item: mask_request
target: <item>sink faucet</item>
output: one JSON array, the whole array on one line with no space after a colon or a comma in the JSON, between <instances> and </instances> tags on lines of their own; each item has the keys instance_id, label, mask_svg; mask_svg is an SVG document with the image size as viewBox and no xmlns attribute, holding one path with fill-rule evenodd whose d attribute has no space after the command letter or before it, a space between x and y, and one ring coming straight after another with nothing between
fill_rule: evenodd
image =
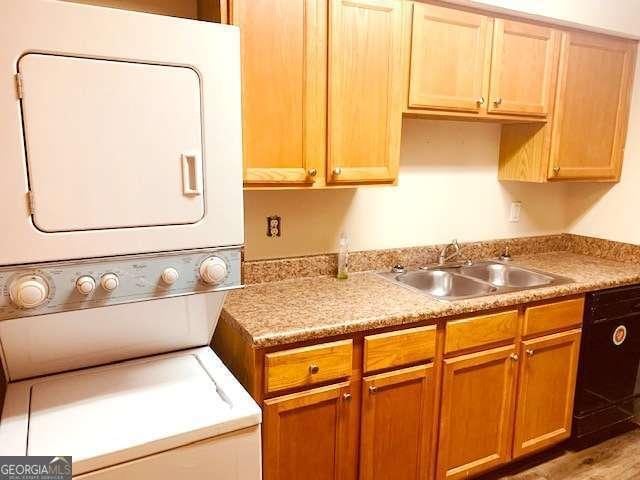
<instances>
[{"instance_id":1,"label":"sink faucet","mask_svg":"<svg viewBox=\"0 0 640 480\"><path fill-rule=\"evenodd\" d=\"M438 265L442 266L448 263L452 260L461 256L461 250L459 245L457 239L453 239L451 243L448 244L440 251ZM471 264L471 260L466 259L460 262L469 265ZM453 253L447 255L447 253L450 248L454 249Z\"/></svg>"}]
</instances>

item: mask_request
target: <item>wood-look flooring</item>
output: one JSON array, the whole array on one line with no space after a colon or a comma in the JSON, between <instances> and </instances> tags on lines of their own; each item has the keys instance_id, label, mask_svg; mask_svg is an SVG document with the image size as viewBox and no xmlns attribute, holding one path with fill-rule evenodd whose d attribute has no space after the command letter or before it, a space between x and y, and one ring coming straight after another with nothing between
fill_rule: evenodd
<instances>
[{"instance_id":1,"label":"wood-look flooring","mask_svg":"<svg viewBox=\"0 0 640 480\"><path fill-rule=\"evenodd\" d=\"M636 480L640 479L640 430L634 430L584 450L576 452L565 450L556 450L549 453L547 457L543 456L532 460L538 464L534 466L520 466L513 470L505 470L484 476L481 480Z\"/></svg>"}]
</instances>

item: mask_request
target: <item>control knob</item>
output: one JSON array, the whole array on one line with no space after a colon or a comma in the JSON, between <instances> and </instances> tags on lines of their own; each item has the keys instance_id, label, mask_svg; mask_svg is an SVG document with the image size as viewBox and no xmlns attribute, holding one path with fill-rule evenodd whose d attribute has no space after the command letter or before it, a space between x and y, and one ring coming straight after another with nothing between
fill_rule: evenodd
<instances>
[{"instance_id":1,"label":"control knob","mask_svg":"<svg viewBox=\"0 0 640 480\"><path fill-rule=\"evenodd\" d=\"M101 284L102 288L108 292L114 291L118 287L119 283L119 279L117 275L113 273L106 273L101 278Z\"/></svg>"},{"instance_id":2,"label":"control knob","mask_svg":"<svg viewBox=\"0 0 640 480\"><path fill-rule=\"evenodd\" d=\"M179 275L178 271L174 268L173 267L169 267L165 269L164 270L161 275L161 280L167 285L172 285L179 279Z\"/></svg>"},{"instance_id":3,"label":"control knob","mask_svg":"<svg viewBox=\"0 0 640 480\"><path fill-rule=\"evenodd\" d=\"M45 303L49 294L49 287L46 280L42 277L38 275L26 275L14 280L11 284L9 290L10 298L13 303L20 308L28 309L35 308Z\"/></svg>"},{"instance_id":4,"label":"control knob","mask_svg":"<svg viewBox=\"0 0 640 480\"><path fill-rule=\"evenodd\" d=\"M216 285L222 283L227 276L228 272L226 262L218 256L212 256L205 259L200 265L199 271L201 279L207 284Z\"/></svg>"},{"instance_id":5,"label":"control knob","mask_svg":"<svg viewBox=\"0 0 640 480\"><path fill-rule=\"evenodd\" d=\"M88 295L94 291L96 286L95 280L90 276L80 276L76 281L76 288L79 293L83 295Z\"/></svg>"}]
</instances>

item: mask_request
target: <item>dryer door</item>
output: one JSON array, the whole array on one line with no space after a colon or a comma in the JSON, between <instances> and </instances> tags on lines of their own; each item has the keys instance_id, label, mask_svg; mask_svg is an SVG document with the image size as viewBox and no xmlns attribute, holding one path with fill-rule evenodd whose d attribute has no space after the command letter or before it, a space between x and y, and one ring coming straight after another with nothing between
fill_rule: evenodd
<instances>
[{"instance_id":1,"label":"dryer door","mask_svg":"<svg viewBox=\"0 0 640 480\"><path fill-rule=\"evenodd\" d=\"M197 71L186 67L31 53L20 58L18 67L22 83L22 110L33 224L42 232L64 232L197 223L204 215L202 124L200 80Z\"/></svg>"}]
</instances>

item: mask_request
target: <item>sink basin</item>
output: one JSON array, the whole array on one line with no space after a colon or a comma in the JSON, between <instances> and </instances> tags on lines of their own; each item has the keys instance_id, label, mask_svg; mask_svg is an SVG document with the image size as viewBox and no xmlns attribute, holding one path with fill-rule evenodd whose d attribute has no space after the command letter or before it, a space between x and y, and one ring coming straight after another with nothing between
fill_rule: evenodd
<instances>
[{"instance_id":1,"label":"sink basin","mask_svg":"<svg viewBox=\"0 0 640 480\"><path fill-rule=\"evenodd\" d=\"M483 261L475 264L464 265L427 266L401 273L393 272L378 272L379 275L395 283L407 286L440 300L451 301L518 291L529 289L569 283L573 281L569 278L494 261Z\"/></svg>"},{"instance_id":2,"label":"sink basin","mask_svg":"<svg viewBox=\"0 0 640 480\"><path fill-rule=\"evenodd\" d=\"M447 271L434 269L435 270L423 270L413 271L398 275L395 279L399 282L405 284L422 291L437 298L446 299L459 299L480 296L492 293L498 289L494 286L471 278Z\"/></svg>"},{"instance_id":3,"label":"sink basin","mask_svg":"<svg viewBox=\"0 0 640 480\"><path fill-rule=\"evenodd\" d=\"M553 277L513 266L490 262L486 262L460 268L460 274L479 279L498 287L529 288L549 285L554 281Z\"/></svg>"}]
</instances>

